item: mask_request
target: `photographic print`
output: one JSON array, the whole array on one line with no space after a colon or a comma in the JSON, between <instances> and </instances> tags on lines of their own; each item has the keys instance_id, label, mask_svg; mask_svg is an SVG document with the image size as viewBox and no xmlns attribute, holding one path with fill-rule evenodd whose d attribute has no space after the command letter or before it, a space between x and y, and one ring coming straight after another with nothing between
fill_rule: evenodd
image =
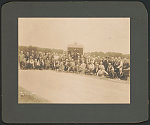
<instances>
[{"instance_id":1,"label":"photographic print","mask_svg":"<svg viewBox=\"0 0 150 125\"><path fill-rule=\"evenodd\" d=\"M24 103L45 104L130 104L130 18L117 18L112 18L18 18L18 103L20 104Z\"/></svg>"}]
</instances>

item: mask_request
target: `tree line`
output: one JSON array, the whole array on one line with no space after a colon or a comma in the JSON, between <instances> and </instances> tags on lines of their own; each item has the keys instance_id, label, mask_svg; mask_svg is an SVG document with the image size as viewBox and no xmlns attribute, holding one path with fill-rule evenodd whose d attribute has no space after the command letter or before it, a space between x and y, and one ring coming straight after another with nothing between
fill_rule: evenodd
<instances>
[{"instance_id":1,"label":"tree line","mask_svg":"<svg viewBox=\"0 0 150 125\"><path fill-rule=\"evenodd\" d=\"M19 51L21 51L28 52L26 51L31 52L32 50L35 51L46 52L50 52L51 53L52 52L60 54L63 54L65 51L61 49L57 49L43 48L32 46L20 46L18 47ZM120 57L130 59L130 54L126 54L115 52L105 52L107 53L101 52L86 52L88 53L84 53L90 56L94 56L107 57Z\"/></svg>"}]
</instances>

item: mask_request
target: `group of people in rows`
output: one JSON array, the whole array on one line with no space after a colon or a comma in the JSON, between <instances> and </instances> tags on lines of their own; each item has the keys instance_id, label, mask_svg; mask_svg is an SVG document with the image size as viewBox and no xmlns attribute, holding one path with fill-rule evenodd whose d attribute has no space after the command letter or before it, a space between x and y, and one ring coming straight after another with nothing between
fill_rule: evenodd
<instances>
[{"instance_id":1,"label":"group of people in rows","mask_svg":"<svg viewBox=\"0 0 150 125\"><path fill-rule=\"evenodd\" d=\"M87 55L82 54L78 54L76 57L76 58L67 53L60 54L56 53L46 52L42 52L34 51L32 50L31 52L27 51L28 52L23 51L19 51L19 55L18 59L19 63L19 68L22 69L39 69L37 70L49 69L64 72L68 72L84 74L91 75L96 75L100 77L105 77L122 79L126 79L129 77L130 65L129 60L128 62L126 58L116 57L101 57L97 56L92 57Z\"/></svg>"}]
</instances>

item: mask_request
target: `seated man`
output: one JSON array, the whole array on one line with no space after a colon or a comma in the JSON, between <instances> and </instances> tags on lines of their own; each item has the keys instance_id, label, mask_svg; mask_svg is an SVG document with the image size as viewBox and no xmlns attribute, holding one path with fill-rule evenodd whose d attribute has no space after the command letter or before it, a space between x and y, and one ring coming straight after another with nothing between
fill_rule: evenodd
<instances>
[{"instance_id":1,"label":"seated man","mask_svg":"<svg viewBox=\"0 0 150 125\"><path fill-rule=\"evenodd\" d=\"M39 60L35 59L34 62L34 67L35 69L39 69L40 65Z\"/></svg>"},{"instance_id":2,"label":"seated man","mask_svg":"<svg viewBox=\"0 0 150 125\"><path fill-rule=\"evenodd\" d=\"M64 71L68 71L69 67L69 62L67 58L65 61L64 67Z\"/></svg>"},{"instance_id":3,"label":"seated man","mask_svg":"<svg viewBox=\"0 0 150 125\"><path fill-rule=\"evenodd\" d=\"M122 73L123 63L121 59L121 57L118 57L119 66L117 67L118 73L118 77L121 78L122 77Z\"/></svg>"},{"instance_id":4,"label":"seated man","mask_svg":"<svg viewBox=\"0 0 150 125\"><path fill-rule=\"evenodd\" d=\"M114 67L110 64L112 63L109 63L107 69L107 73L108 73L110 78L114 78L115 76Z\"/></svg>"},{"instance_id":5,"label":"seated man","mask_svg":"<svg viewBox=\"0 0 150 125\"><path fill-rule=\"evenodd\" d=\"M79 73L80 65L80 60L76 60L75 63L75 69L74 69L76 73Z\"/></svg>"},{"instance_id":6,"label":"seated man","mask_svg":"<svg viewBox=\"0 0 150 125\"><path fill-rule=\"evenodd\" d=\"M58 71L59 70L60 64L58 60L56 60L55 63L55 70Z\"/></svg>"},{"instance_id":7,"label":"seated man","mask_svg":"<svg viewBox=\"0 0 150 125\"><path fill-rule=\"evenodd\" d=\"M29 61L30 69L33 69L34 67L34 61L32 56L31 55Z\"/></svg>"},{"instance_id":8,"label":"seated man","mask_svg":"<svg viewBox=\"0 0 150 125\"><path fill-rule=\"evenodd\" d=\"M49 69L50 67L50 63L49 58L46 58L45 63L45 69Z\"/></svg>"},{"instance_id":9,"label":"seated man","mask_svg":"<svg viewBox=\"0 0 150 125\"><path fill-rule=\"evenodd\" d=\"M79 72L83 74L85 74L86 64L85 65L84 60L82 60L82 62L79 68Z\"/></svg>"},{"instance_id":10,"label":"seated man","mask_svg":"<svg viewBox=\"0 0 150 125\"><path fill-rule=\"evenodd\" d=\"M75 70L75 63L73 59L71 59L70 64L70 66L68 70L70 71L68 72L74 72Z\"/></svg>"},{"instance_id":11,"label":"seated man","mask_svg":"<svg viewBox=\"0 0 150 125\"><path fill-rule=\"evenodd\" d=\"M43 58L40 57L39 61L40 65L39 69L41 70L44 69L44 62Z\"/></svg>"},{"instance_id":12,"label":"seated man","mask_svg":"<svg viewBox=\"0 0 150 125\"><path fill-rule=\"evenodd\" d=\"M103 64L101 63L103 62L100 62L99 69L97 73L97 76L103 77L104 75L108 75L108 74L105 70L105 68Z\"/></svg>"},{"instance_id":13,"label":"seated man","mask_svg":"<svg viewBox=\"0 0 150 125\"><path fill-rule=\"evenodd\" d=\"M95 69L94 63L95 62L91 61L88 68L89 68L89 73L92 75L94 72L94 67Z\"/></svg>"},{"instance_id":14,"label":"seated man","mask_svg":"<svg viewBox=\"0 0 150 125\"><path fill-rule=\"evenodd\" d=\"M95 63L94 74L96 75L99 69L99 65L96 61Z\"/></svg>"},{"instance_id":15,"label":"seated man","mask_svg":"<svg viewBox=\"0 0 150 125\"><path fill-rule=\"evenodd\" d=\"M50 69L53 70L54 70L55 67L54 66L55 61L54 58L51 58L50 61Z\"/></svg>"},{"instance_id":16,"label":"seated man","mask_svg":"<svg viewBox=\"0 0 150 125\"><path fill-rule=\"evenodd\" d=\"M131 67L130 66L129 61L128 63L126 58L125 57L123 64L123 69L127 69Z\"/></svg>"},{"instance_id":17,"label":"seated man","mask_svg":"<svg viewBox=\"0 0 150 125\"><path fill-rule=\"evenodd\" d=\"M64 65L65 61L61 61L60 64L59 71L64 71L65 66Z\"/></svg>"}]
</instances>

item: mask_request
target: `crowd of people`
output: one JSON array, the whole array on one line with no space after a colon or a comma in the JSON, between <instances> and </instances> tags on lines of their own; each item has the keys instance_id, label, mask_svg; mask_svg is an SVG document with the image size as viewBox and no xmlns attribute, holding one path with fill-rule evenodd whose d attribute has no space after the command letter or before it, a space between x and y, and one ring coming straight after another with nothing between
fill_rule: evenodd
<instances>
[{"instance_id":1,"label":"crowd of people","mask_svg":"<svg viewBox=\"0 0 150 125\"><path fill-rule=\"evenodd\" d=\"M31 50L33 51L21 51L23 50L19 51L18 62L19 60L19 68L23 70L31 69L40 70L52 70L64 72L68 72L84 74L89 75L95 75L101 77L108 77L114 79L114 78L123 79L127 80L130 74L129 72L130 70L130 65L129 61L125 58L119 57L107 57L91 56L83 54L84 55L76 54L76 58L67 53L60 54L56 53L48 52L42 52Z\"/></svg>"}]
</instances>

